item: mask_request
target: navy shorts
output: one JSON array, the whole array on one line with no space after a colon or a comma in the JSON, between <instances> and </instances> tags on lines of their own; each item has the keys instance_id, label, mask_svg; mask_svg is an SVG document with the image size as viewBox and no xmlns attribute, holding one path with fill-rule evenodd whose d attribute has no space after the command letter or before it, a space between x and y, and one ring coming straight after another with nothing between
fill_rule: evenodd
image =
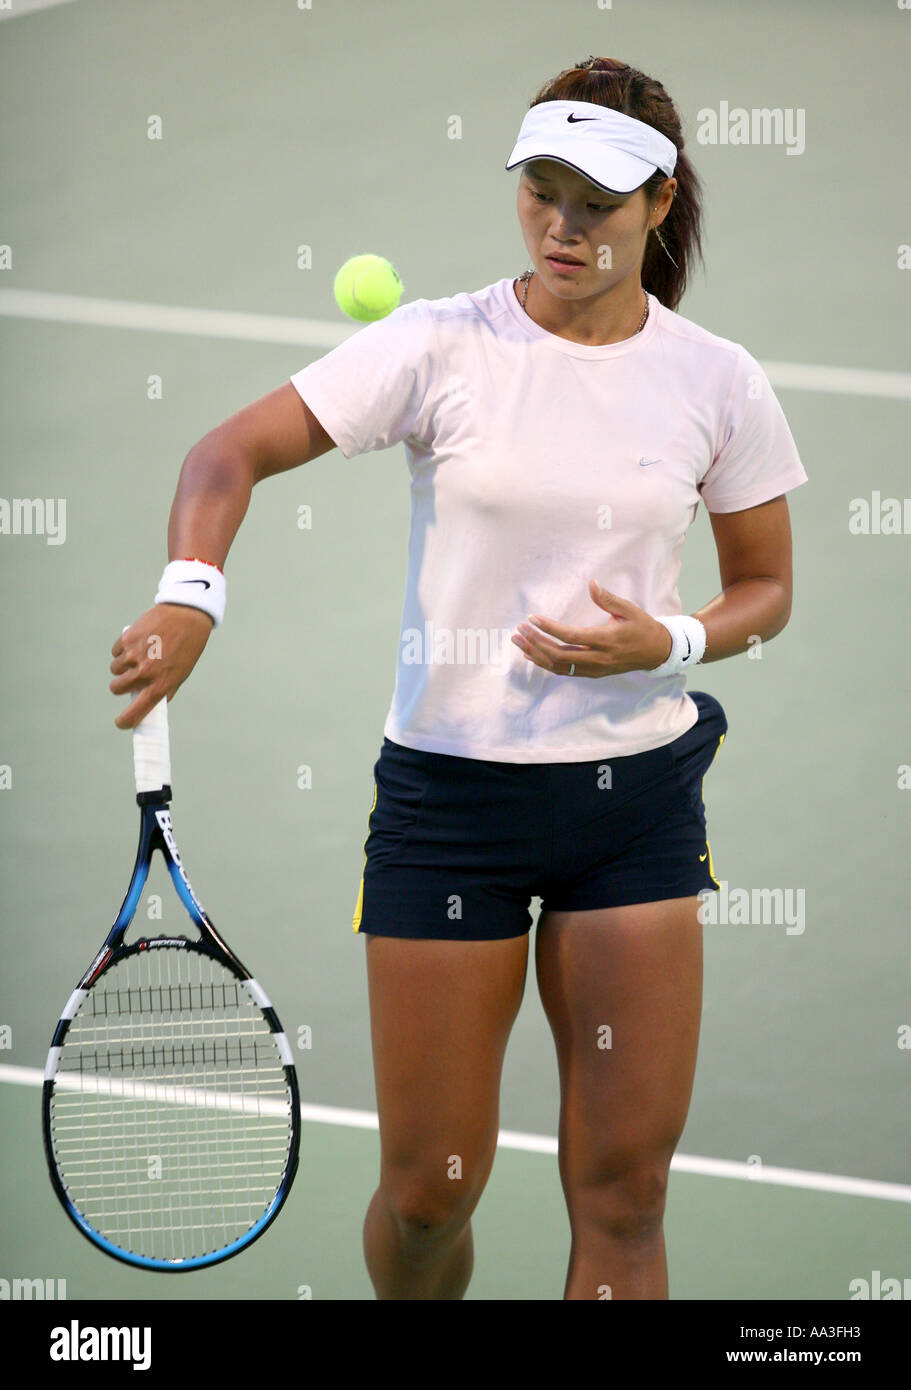
<instances>
[{"instance_id":1,"label":"navy shorts","mask_svg":"<svg viewBox=\"0 0 911 1390\"><path fill-rule=\"evenodd\" d=\"M374 768L375 790L365 845L365 865L353 921L354 930L364 934L456 940L509 938L527 933L531 927L530 898L540 897L542 910L587 910L684 897L718 889L707 839L702 781L728 730L720 701L705 692L688 692L700 711L696 725L670 743L643 753L584 762L535 764L489 761L410 749L386 739Z\"/></svg>"}]
</instances>

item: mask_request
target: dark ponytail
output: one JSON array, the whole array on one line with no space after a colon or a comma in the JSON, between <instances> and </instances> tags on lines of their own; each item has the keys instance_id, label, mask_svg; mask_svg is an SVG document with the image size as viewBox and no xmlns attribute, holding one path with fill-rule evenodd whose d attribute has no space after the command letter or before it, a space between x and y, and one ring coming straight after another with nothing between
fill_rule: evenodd
<instances>
[{"instance_id":1,"label":"dark ponytail","mask_svg":"<svg viewBox=\"0 0 911 1390\"><path fill-rule=\"evenodd\" d=\"M696 255L702 262L702 188L698 175L683 151L684 141L678 112L661 83L634 68L611 58L592 57L577 66L563 71L539 90L530 106L550 100L579 100L601 104L651 125L672 141L678 152L674 176L677 186L671 206L660 228L667 251L662 247L654 230L648 234L641 273L642 286L670 310L676 310L685 291ZM642 186L651 203L667 177L660 169Z\"/></svg>"}]
</instances>

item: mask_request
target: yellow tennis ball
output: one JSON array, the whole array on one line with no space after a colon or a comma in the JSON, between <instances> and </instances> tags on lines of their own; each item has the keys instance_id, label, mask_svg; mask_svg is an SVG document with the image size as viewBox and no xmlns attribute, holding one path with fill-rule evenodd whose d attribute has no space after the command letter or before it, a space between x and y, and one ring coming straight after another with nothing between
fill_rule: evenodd
<instances>
[{"instance_id":1,"label":"yellow tennis ball","mask_svg":"<svg viewBox=\"0 0 911 1390\"><path fill-rule=\"evenodd\" d=\"M385 317L398 306L404 287L393 265L386 258L373 254L361 254L348 259L337 272L334 282L334 294L339 307L351 318L364 322L374 321Z\"/></svg>"}]
</instances>

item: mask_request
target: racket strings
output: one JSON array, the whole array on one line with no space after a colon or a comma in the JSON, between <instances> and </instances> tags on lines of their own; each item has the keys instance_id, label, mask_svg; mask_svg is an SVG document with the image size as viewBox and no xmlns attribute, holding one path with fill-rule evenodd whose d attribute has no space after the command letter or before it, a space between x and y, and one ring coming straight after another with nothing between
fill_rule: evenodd
<instances>
[{"instance_id":1,"label":"racket strings","mask_svg":"<svg viewBox=\"0 0 911 1390\"><path fill-rule=\"evenodd\" d=\"M102 976L86 996L71 1023L59 1056L51 1107L51 1130L59 1172L75 1207L98 1233L120 1248L152 1259L176 1261L208 1254L241 1238L272 1204L287 1169L293 1126L290 1091L277 1043L266 1018L241 981L212 957L190 947L160 947L126 956Z\"/></svg>"},{"instance_id":2,"label":"racket strings","mask_svg":"<svg viewBox=\"0 0 911 1390\"><path fill-rule=\"evenodd\" d=\"M89 1015L103 1017L112 1011L116 1014L171 1011L190 1011L237 1008L249 1002L249 997L240 982L232 975L221 981L197 982L186 981L173 984L150 984L145 987L113 984L91 994L86 1001Z\"/></svg>"}]
</instances>

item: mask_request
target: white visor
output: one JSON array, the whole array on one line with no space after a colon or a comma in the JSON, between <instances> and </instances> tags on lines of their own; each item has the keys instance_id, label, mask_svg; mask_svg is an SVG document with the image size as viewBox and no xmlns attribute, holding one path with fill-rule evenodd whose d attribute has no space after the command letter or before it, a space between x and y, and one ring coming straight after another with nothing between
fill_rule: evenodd
<instances>
[{"instance_id":1,"label":"white visor","mask_svg":"<svg viewBox=\"0 0 911 1390\"><path fill-rule=\"evenodd\" d=\"M505 167L509 170L532 159L552 159L566 165L600 187L613 192L628 193L640 187L658 168L671 177L676 164L677 150L672 142L651 126L602 105L583 101L549 101L536 104L525 114L517 141Z\"/></svg>"}]
</instances>

